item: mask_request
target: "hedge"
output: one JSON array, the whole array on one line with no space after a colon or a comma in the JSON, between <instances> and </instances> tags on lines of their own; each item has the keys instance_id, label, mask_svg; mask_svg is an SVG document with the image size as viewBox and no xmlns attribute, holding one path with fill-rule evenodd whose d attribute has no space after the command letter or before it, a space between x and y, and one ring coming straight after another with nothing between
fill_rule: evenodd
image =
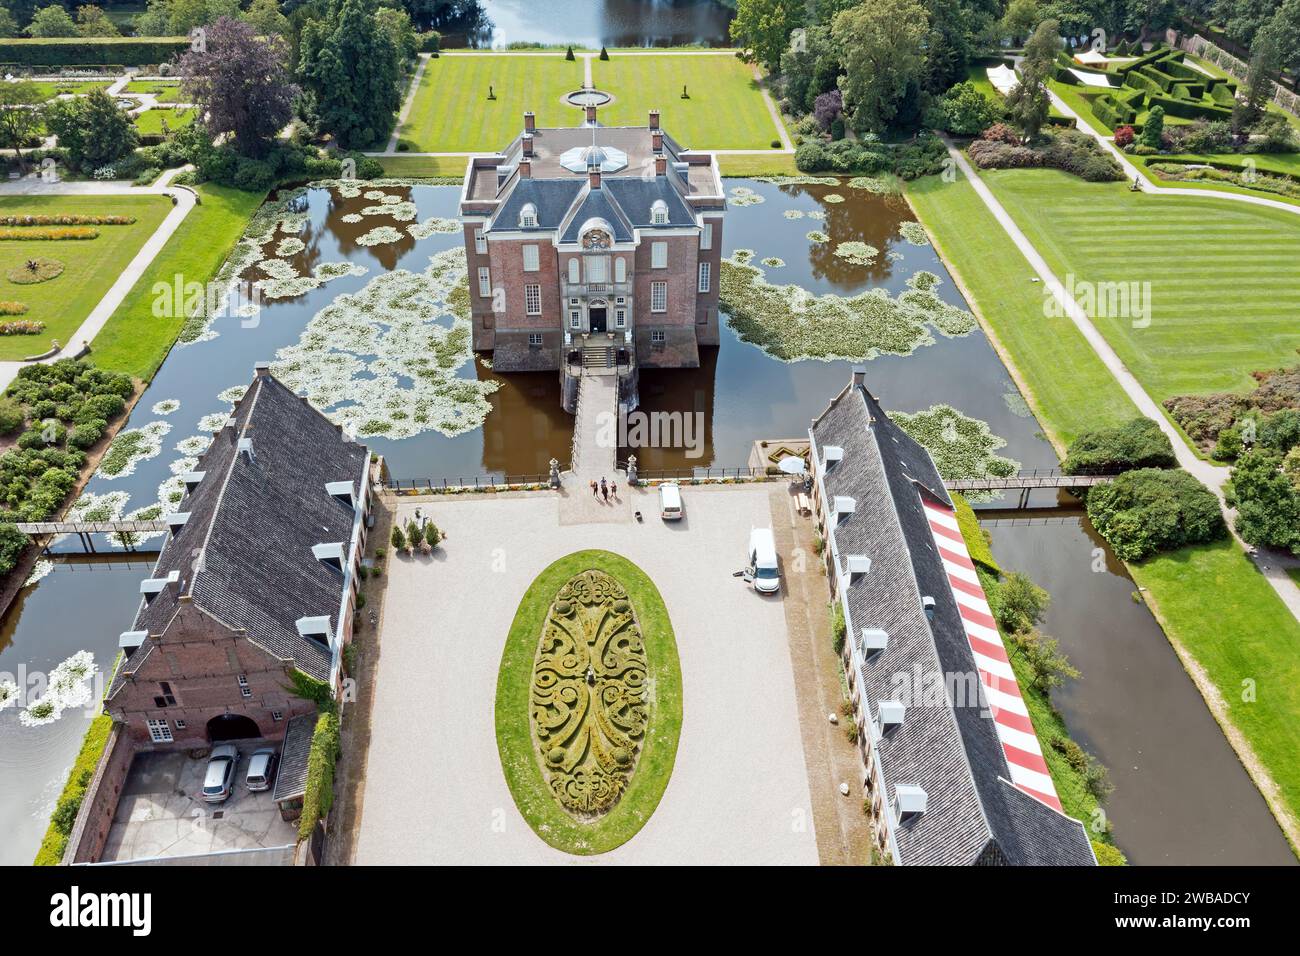
<instances>
[{"instance_id":1,"label":"hedge","mask_svg":"<svg viewBox=\"0 0 1300 956\"><path fill-rule=\"evenodd\" d=\"M340 727L338 715L330 711L319 715L313 734L308 757L306 786L299 826L299 839L308 839L319 820L328 814L334 799L334 775L336 762L340 748Z\"/></svg>"},{"instance_id":2,"label":"hedge","mask_svg":"<svg viewBox=\"0 0 1300 956\"><path fill-rule=\"evenodd\" d=\"M35 866L57 866L61 864L67 842L87 789L111 734L113 723L108 714L101 714L92 720L54 811L51 816L51 820L34 861Z\"/></svg>"},{"instance_id":3,"label":"hedge","mask_svg":"<svg viewBox=\"0 0 1300 956\"><path fill-rule=\"evenodd\" d=\"M1192 475L1180 469L1140 469L1125 472L1110 483L1088 489L1086 504L1088 518L1122 561L1137 561L1156 553L1175 550L1186 545L1206 543L1226 538L1228 533L1218 499Z\"/></svg>"},{"instance_id":4,"label":"hedge","mask_svg":"<svg viewBox=\"0 0 1300 956\"><path fill-rule=\"evenodd\" d=\"M1170 468L1176 466L1177 462L1170 440L1154 420L1140 416L1113 428L1105 428L1083 433L1069 447L1061 469L1068 475L1096 474L1114 474L1138 468Z\"/></svg>"},{"instance_id":5,"label":"hedge","mask_svg":"<svg viewBox=\"0 0 1300 956\"><path fill-rule=\"evenodd\" d=\"M126 37L97 38L75 37L77 38L0 39L0 63L25 66L80 65L107 65L138 66L167 63L190 47L190 40L185 37L150 37L146 38Z\"/></svg>"}]
</instances>

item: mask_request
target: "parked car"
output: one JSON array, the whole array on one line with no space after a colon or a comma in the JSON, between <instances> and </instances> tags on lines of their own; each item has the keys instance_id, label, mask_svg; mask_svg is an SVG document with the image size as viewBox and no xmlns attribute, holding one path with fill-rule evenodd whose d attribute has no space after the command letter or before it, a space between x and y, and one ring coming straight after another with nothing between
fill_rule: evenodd
<instances>
[{"instance_id":1,"label":"parked car","mask_svg":"<svg viewBox=\"0 0 1300 956\"><path fill-rule=\"evenodd\" d=\"M753 528L750 535L748 564L745 573L745 579L753 584L755 590L764 593L777 593L780 589L779 571L773 533L771 528Z\"/></svg>"},{"instance_id":2,"label":"parked car","mask_svg":"<svg viewBox=\"0 0 1300 956\"><path fill-rule=\"evenodd\" d=\"M261 792L270 789L274 784L278 762L278 753L274 748L268 747L256 750L251 756L245 778L247 789L251 792Z\"/></svg>"},{"instance_id":3,"label":"parked car","mask_svg":"<svg viewBox=\"0 0 1300 956\"><path fill-rule=\"evenodd\" d=\"M239 755L238 748L233 744L220 744L213 747L209 757L205 775L202 796L205 802L220 803L229 798L232 792Z\"/></svg>"},{"instance_id":4,"label":"parked car","mask_svg":"<svg viewBox=\"0 0 1300 956\"><path fill-rule=\"evenodd\" d=\"M680 520L683 516L684 512L680 489L677 483L670 482L659 485L659 493L661 517L664 521L673 520Z\"/></svg>"}]
</instances>

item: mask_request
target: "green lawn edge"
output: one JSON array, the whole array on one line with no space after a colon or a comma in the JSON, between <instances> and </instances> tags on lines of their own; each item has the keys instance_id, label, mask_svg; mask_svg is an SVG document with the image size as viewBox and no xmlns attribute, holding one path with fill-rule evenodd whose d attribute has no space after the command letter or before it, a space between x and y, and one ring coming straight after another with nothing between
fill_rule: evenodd
<instances>
[{"instance_id":1,"label":"green lawn edge","mask_svg":"<svg viewBox=\"0 0 1300 956\"><path fill-rule=\"evenodd\" d=\"M96 768L111 735L113 723L109 715L102 713L91 720L77 756L70 770L63 789L56 803L57 807L75 799L78 808L84 797L87 785L93 777ZM56 866L61 864L66 848L68 837L58 830L52 818L32 865L39 866Z\"/></svg>"},{"instance_id":2,"label":"green lawn edge","mask_svg":"<svg viewBox=\"0 0 1300 956\"><path fill-rule=\"evenodd\" d=\"M637 565L612 552L585 549L557 560L541 572L523 596L508 635L500 664L495 704L496 734L503 772L516 805L533 830L553 848L576 855L594 855L610 851L631 839L652 816L662 797L673 771L682 721L682 680L674 633L664 602L653 582ZM558 804L547 787L535 755L530 726L529 684L544 619L559 589L578 573L594 569L610 574L626 588L640 625L655 695L649 725L638 764L626 792L614 807L596 823L586 824L574 820Z\"/></svg>"},{"instance_id":3,"label":"green lawn edge","mask_svg":"<svg viewBox=\"0 0 1300 956\"><path fill-rule=\"evenodd\" d=\"M249 219L264 200L264 194L207 184L195 188L200 199L92 342L90 357L100 368L126 372L139 379L149 381L161 365L185 323L184 315L158 317L154 313L154 283L173 285L178 274L184 282L197 281L205 284L215 275L245 229Z\"/></svg>"}]
</instances>

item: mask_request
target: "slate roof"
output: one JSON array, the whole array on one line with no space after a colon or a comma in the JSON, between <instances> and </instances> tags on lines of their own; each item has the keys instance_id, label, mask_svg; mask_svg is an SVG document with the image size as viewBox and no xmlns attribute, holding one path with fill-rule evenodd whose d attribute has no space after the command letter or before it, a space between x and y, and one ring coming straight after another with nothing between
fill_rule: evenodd
<instances>
[{"instance_id":1,"label":"slate roof","mask_svg":"<svg viewBox=\"0 0 1300 956\"><path fill-rule=\"evenodd\" d=\"M978 684L976 665L940 555L936 551L922 503L924 497L952 505L929 453L889 419L877 400L861 386L851 386L814 422L810 432L820 455L827 444L843 447L843 458L823 470L822 479L827 501L838 495L855 499L855 510L830 531L841 568L849 554L870 557L870 570L846 580L851 640L858 641L861 628L877 628L889 633L887 647L863 662L859 678L871 721L878 719L880 701L900 699L897 677L905 674L913 687L902 724L881 735L875 745L889 801L894 802L897 785L919 785L927 794L927 811L892 827L899 859L904 865L969 865L994 861L1016 865L1091 865L1096 862L1082 825L1013 787L995 725L980 694L964 692ZM935 598L934 620L927 620L921 604L922 595Z\"/></svg>"},{"instance_id":2,"label":"slate roof","mask_svg":"<svg viewBox=\"0 0 1300 956\"><path fill-rule=\"evenodd\" d=\"M344 439L339 428L268 373L256 377L233 413L234 424L221 429L194 469L205 476L176 509L190 517L164 544L152 576L161 579L176 570L180 581L140 606L132 629L164 634L183 596L231 629L244 629L250 642L321 680L330 679L331 653L325 645L297 633L296 620L305 617L328 617L332 631L338 629L344 579L340 572L313 555L314 544L342 543L346 560L355 521L355 509L325 492L327 482L350 482L355 496L361 496L369 454L366 446ZM146 641L119 670L109 697L120 687L123 673L134 670L147 656L152 642ZM246 437L252 440L252 457L238 451L238 440Z\"/></svg>"},{"instance_id":3,"label":"slate roof","mask_svg":"<svg viewBox=\"0 0 1300 956\"><path fill-rule=\"evenodd\" d=\"M663 200L667 206L669 226L689 226L695 224L695 219L671 181L678 175L670 170L669 174L651 179L619 177L602 177L602 188L610 193L634 226L651 229L651 207L656 200Z\"/></svg>"},{"instance_id":4,"label":"slate roof","mask_svg":"<svg viewBox=\"0 0 1300 956\"><path fill-rule=\"evenodd\" d=\"M585 189L585 194L573 207L567 216L561 242L578 242L580 229L590 218L599 218L608 222L613 230L615 242L627 242L633 240L632 227L618 204L612 199L610 190L603 188L595 190Z\"/></svg>"},{"instance_id":5,"label":"slate roof","mask_svg":"<svg viewBox=\"0 0 1300 956\"><path fill-rule=\"evenodd\" d=\"M516 178L516 183L492 220L493 224L498 224L501 229L518 230L520 213L524 205L530 202L537 208L538 231L555 230L563 222L575 201L583 191L587 182L586 178L548 179Z\"/></svg>"},{"instance_id":6,"label":"slate roof","mask_svg":"<svg viewBox=\"0 0 1300 956\"><path fill-rule=\"evenodd\" d=\"M310 746L318 716L314 714L304 714L288 720L281 749L280 762L272 797L275 802L300 797L305 794Z\"/></svg>"}]
</instances>

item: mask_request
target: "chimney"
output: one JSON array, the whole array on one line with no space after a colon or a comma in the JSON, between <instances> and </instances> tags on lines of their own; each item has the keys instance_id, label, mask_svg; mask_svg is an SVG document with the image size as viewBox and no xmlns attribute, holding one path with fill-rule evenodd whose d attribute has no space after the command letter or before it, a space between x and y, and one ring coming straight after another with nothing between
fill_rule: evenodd
<instances>
[{"instance_id":1,"label":"chimney","mask_svg":"<svg viewBox=\"0 0 1300 956\"><path fill-rule=\"evenodd\" d=\"M533 144L533 134L529 132L525 132L522 137L522 151L524 157L531 157L534 155Z\"/></svg>"},{"instance_id":2,"label":"chimney","mask_svg":"<svg viewBox=\"0 0 1300 956\"><path fill-rule=\"evenodd\" d=\"M656 131L660 129L660 109L650 109L648 115L648 126L652 131Z\"/></svg>"},{"instance_id":3,"label":"chimney","mask_svg":"<svg viewBox=\"0 0 1300 956\"><path fill-rule=\"evenodd\" d=\"M667 158L664 153L659 152L655 154L655 172L656 176L665 176L667 169Z\"/></svg>"},{"instance_id":4,"label":"chimney","mask_svg":"<svg viewBox=\"0 0 1300 956\"><path fill-rule=\"evenodd\" d=\"M519 178L531 178L531 160L526 157L520 159L518 166Z\"/></svg>"},{"instance_id":5,"label":"chimney","mask_svg":"<svg viewBox=\"0 0 1300 956\"><path fill-rule=\"evenodd\" d=\"M852 369L852 385L856 388L860 388L864 386L865 382L865 375L866 371L865 366L859 365L855 365Z\"/></svg>"},{"instance_id":6,"label":"chimney","mask_svg":"<svg viewBox=\"0 0 1300 956\"><path fill-rule=\"evenodd\" d=\"M266 378L270 376L270 363L265 361L258 361L254 367L255 377L260 378Z\"/></svg>"},{"instance_id":7,"label":"chimney","mask_svg":"<svg viewBox=\"0 0 1300 956\"><path fill-rule=\"evenodd\" d=\"M663 148L663 134L661 130L655 129L652 132L652 148L655 153L661 152Z\"/></svg>"},{"instance_id":8,"label":"chimney","mask_svg":"<svg viewBox=\"0 0 1300 956\"><path fill-rule=\"evenodd\" d=\"M586 123L589 125L596 125L597 121L597 106L588 104L585 108Z\"/></svg>"},{"instance_id":9,"label":"chimney","mask_svg":"<svg viewBox=\"0 0 1300 956\"><path fill-rule=\"evenodd\" d=\"M598 164L591 164L588 166L589 184L591 189L601 189L601 166Z\"/></svg>"},{"instance_id":10,"label":"chimney","mask_svg":"<svg viewBox=\"0 0 1300 956\"><path fill-rule=\"evenodd\" d=\"M536 127L535 122L535 114L531 111L526 111L524 114L524 132L531 133L535 132Z\"/></svg>"}]
</instances>

